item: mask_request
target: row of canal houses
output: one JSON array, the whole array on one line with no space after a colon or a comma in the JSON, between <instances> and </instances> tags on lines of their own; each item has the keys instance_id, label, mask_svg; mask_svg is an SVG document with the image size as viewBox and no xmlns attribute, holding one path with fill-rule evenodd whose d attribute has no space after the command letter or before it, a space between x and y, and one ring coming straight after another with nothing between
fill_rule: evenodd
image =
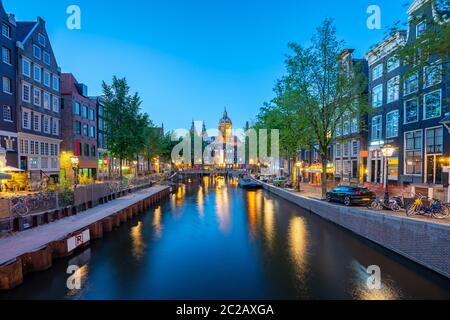
<instances>
[{"instance_id":1,"label":"row of canal houses","mask_svg":"<svg viewBox=\"0 0 450 320\"><path fill-rule=\"evenodd\" d=\"M359 183L383 185L386 176L390 185L406 186L427 189L428 193L441 192L448 187L449 179L444 166L449 166L450 148L450 119L448 103L449 95L449 73L441 70L448 70L448 61L442 61L432 56L430 63L417 74L405 77L407 67L402 65L396 54L398 49L406 44L414 44L437 14L445 14L449 17L448 7L443 11L436 7L436 2L431 0L414 0L408 9L408 30L400 30L373 47L366 55L364 59L356 59L353 55L354 50L349 49L342 51L341 62L345 69L351 72L351 68L357 63L361 63L368 79L367 95L370 111L359 120L351 115L343 118L342 125L337 129L335 142L330 151L330 158L334 160L330 166L329 177L340 183ZM320 179L319 155L313 150L301 150L299 155L304 163L303 175L307 181L314 183ZM395 154L388 159L383 158L382 147L388 144L395 147Z\"/></svg>"},{"instance_id":2,"label":"row of canal houses","mask_svg":"<svg viewBox=\"0 0 450 320\"><path fill-rule=\"evenodd\" d=\"M2 87L0 93L0 168L10 167L17 168L29 173L31 181L53 180L58 181L60 177L60 156L66 152L79 157L81 173L93 176L106 173L107 169L103 162L103 154L107 152L104 134L103 107L100 97L89 97L87 87L77 81L72 73L62 73L53 50L51 41L46 30L46 22L39 16L36 21L28 22L16 21L15 16L7 13L0 1L0 12L1 28L0 43L2 51L2 60L0 64L0 76L2 80Z\"/></svg>"}]
</instances>

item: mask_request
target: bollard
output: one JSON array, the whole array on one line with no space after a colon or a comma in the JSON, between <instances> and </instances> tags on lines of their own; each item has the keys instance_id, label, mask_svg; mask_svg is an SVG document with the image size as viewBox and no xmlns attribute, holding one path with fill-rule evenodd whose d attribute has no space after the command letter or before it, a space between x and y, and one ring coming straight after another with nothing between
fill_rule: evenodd
<instances>
[{"instance_id":1,"label":"bollard","mask_svg":"<svg viewBox=\"0 0 450 320\"><path fill-rule=\"evenodd\" d=\"M49 224L51 222L50 219L50 214L49 212L45 212L43 216L43 223L45 224Z\"/></svg>"},{"instance_id":2,"label":"bollard","mask_svg":"<svg viewBox=\"0 0 450 320\"><path fill-rule=\"evenodd\" d=\"M103 228L103 232L106 233L112 232L113 228L113 218L109 217L102 220Z\"/></svg>"},{"instance_id":3,"label":"bollard","mask_svg":"<svg viewBox=\"0 0 450 320\"><path fill-rule=\"evenodd\" d=\"M103 223L100 221L89 226L90 234L90 236L92 240L99 239L103 237Z\"/></svg>"},{"instance_id":4,"label":"bollard","mask_svg":"<svg viewBox=\"0 0 450 320\"><path fill-rule=\"evenodd\" d=\"M13 289L23 283L23 278L22 263L20 259L16 259L1 266L0 267L0 291L9 290Z\"/></svg>"},{"instance_id":5,"label":"bollard","mask_svg":"<svg viewBox=\"0 0 450 320\"><path fill-rule=\"evenodd\" d=\"M63 258L67 257L72 253L68 252L67 243L67 239L63 240L55 241L48 244L51 250L52 254L52 258L55 259Z\"/></svg>"},{"instance_id":6,"label":"bollard","mask_svg":"<svg viewBox=\"0 0 450 320\"><path fill-rule=\"evenodd\" d=\"M24 254L21 257L23 272L25 274L32 272L39 272L44 271L48 269L52 266L52 256L51 249L47 246L43 248L34 252Z\"/></svg>"},{"instance_id":7,"label":"bollard","mask_svg":"<svg viewBox=\"0 0 450 320\"><path fill-rule=\"evenodd\" d=\"M120 214L118 213L112 216L112 221L113 227L117 228L118 226L119 228L121 223Z\"/></svg>"}]
</instances>

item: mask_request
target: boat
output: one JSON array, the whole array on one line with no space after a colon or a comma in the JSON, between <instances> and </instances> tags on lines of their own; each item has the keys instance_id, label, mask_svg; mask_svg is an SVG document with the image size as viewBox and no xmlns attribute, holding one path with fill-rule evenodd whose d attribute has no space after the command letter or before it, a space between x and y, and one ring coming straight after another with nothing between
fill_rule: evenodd
<instances>
[{"instance_id":1,"label":"boat","mask_svg":"<svg viewBox=\"0 0 450 320\"><path fill-rule=\"evenodd\" d=\"M252 189L258 189L262 188L262 184L249 178L239 178L239 185L241 188Z\"/></svg>"}]
</instances>

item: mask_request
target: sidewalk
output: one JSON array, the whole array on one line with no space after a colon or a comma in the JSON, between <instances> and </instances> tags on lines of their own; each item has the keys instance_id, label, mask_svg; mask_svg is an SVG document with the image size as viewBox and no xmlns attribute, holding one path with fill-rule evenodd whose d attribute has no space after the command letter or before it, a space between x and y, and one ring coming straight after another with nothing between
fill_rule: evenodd
<instances>
[{"instance_id":1,"label":"sidewalk","mask_svg":"<svg viewBox=\"0 0 450 320\"><path fill-rule=\"evenodd\" d=\"M421 221L431 222L446 225L450 225L450 218L442 220L433 218L428 216L407 216L404 210L396 213L392 211L388 210L376 211L368 209L364 207L357 207L357 208L365 211L374 212L378 212L387 215L405 218ZM314 186L306 184L302 184L300 193L292 189L285 189L294 194L302 197L307 198L318 200L322 200L321 191L321 186ZM400 193L404 191L399 191L399 188L393 190L393 195L402 194ZM377 196L383 196L383 193L377 192ZM338 203L335 203L336 206L342 206Z\"/></svg>"},{"instance_id":2,"label":"sidewalk","mask_svg":"<svg viewBox=\"0 0 450 320\"><path fill-rule=\"evenodd\" d=\"M83 212L77 215L62 219L58 221L14 234L0 239L0 265L1 265L21 255L29 252L33 252L54 241L58 241L70 234L85 228L92 224L123 210L134 204L162 191L168 188L167 186L156 186L142 190L93 208Z\"/></svg>"}]
</instances>

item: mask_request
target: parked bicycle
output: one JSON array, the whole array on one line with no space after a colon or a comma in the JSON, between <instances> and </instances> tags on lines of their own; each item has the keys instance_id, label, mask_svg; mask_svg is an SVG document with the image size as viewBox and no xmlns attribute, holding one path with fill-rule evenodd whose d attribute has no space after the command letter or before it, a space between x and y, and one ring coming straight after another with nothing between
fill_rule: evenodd
<instances>
[{"instance_id":1,"label":"parked bicycle","mask_svg":"<svg viewBox=\"0 0 450 320\"><path fill-rule=\"evenodd\" d=\"M420 195L416 195L416 198L412 204L407 208L406 212L408 216L417 215L428 215L434 218L439 219L444 219L450 217L450 209L449 211L450 204L444 204L440 201L435 199L429 199L427 197Z\"/></svg>"},{"instance_id":2,"label":"parked bicycle","mask_svg":"<svg viewBox=\"0 0 450 320\"><path fill-rule=\"evenodd\" d=\"M398 212L401 210L402 206L399 200L400 199L394 198L390 199L387 201L383 198L378 198L370 204L369 208L375 210L380 211L385 209L395 211L393 212Z\"/></svg>"},{"instance_id":3,"label":"parked bicycle","mask_svg":"<svg viewBox=\"0 0 450 320\"><path fill-rule=\"evenodd\" d=\"M18 216L23 217L28 215L30 211L29 207L28 206L27 201L25 198L17 197L18 198L13 198L11 201L12 206L11 208L11 212L14 216Z\"/></svg>"}]
</instances>

